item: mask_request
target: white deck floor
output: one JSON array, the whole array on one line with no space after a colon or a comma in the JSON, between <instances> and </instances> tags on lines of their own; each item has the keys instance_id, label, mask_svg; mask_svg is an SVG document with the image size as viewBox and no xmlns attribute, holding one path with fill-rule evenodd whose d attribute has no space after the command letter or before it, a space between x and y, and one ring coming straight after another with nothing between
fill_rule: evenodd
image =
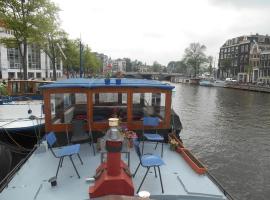
<instances>
[{"instance_id":1,"label":"white deck floor","mask_svg":"<svg viewBox=\"0 0 270 200\"><path fill-rule=\"evenodd\" d=\"M7 188L4 189L0 195L0 200L13 200L17 199L34 200L84 200L89 199L88 191L89 187L92 183L87 182L85 178L92 177L95 173L96 169L100 163L100 154L93 155L92 148L87 144L82 144L80 154L84 164L81 165L76 155L73 159L81 177L79 180L69 159L65 158L63 165L59 172L57 180L57 186L53 188L47 180L55 175L59 160L53 157L50 151L42 153L34 153L10 182ZM159 178L155 178L153 170L146 178L141 190L146 190L150 192L153 199L190 199L194 200L217 199L227 199L218 188L206 175L198 175L190 168L182 157L177 153L169 150L168 145L164 145L164 155L163 159L167 165L161 167L161 171L164 188L164 194L161 193L161 188ZM135 193L147 169L141 167L133 180ZM139 160L132 148L130 159L131 171L133 173L137 167ZM151 152L160 153L160 144L157 150L153 150L154 144L146 144L146 152ZM123 160L126 160L126 156L123 155Z\"/></svg>"}]
</instances>

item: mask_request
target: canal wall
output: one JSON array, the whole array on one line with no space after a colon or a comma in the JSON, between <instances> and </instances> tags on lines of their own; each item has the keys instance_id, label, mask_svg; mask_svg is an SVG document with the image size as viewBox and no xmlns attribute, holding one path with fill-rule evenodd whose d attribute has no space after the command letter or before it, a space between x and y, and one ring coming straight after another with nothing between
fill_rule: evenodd
<instances>
[{"instance_id":1,"label":"canal wall","mask_svg":"<svg viewBox=\"0 0 270 200\"><path fill-rule=\"evenodd\" d=\"M270 86L261 86L255 85L245 84L229 83L224 87L229 88L235 89L246 90L260 92L270 93Z\"/></svg>"}]
</instances>

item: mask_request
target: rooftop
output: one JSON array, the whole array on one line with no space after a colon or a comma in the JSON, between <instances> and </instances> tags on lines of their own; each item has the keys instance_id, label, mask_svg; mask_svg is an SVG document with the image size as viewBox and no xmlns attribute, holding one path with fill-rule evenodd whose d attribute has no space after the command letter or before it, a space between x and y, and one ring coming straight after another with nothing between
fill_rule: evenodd
<instances>
[{"instance_id":1,"label":"rooftop","mask_svg":"<svg viewBox=\"0 0 270 200\"><path fill-rule=\"evenodd\" d=\"M159 81L154 80L138 79L125 78L121 78L121 84L116 84L116 78L110 78L110 84L105 84L105 83L104 79L100 78L96 79L75 78L73 79L67 79L58 81L51 84L46 85L39 87L43 89L62 88L90 88L111 87L134 87L138 88L143 87L157 88L162 89L171 90L175 87L165 83L163 83Z\"/></svg>"},{"instance_id":2,"label":"rooftop","mask_svg":"<svg viewBox=\"0 0 270 200\"><path fill-rule=\"evenodd\" d=\"M4 190L0 194L0 199L5 200L21 198L31 200L70 200L68 199L84 200L89 199L88 190L93 183L86 181L86 179L93 176L100 163L100 155L99 153L94 156L91 147L87 144L82 144L80 154L84 163L82 166L76 156L74 156L74 162L80 174L81 178L79 179L76 174L68 157L64 160L62 168L60 168L57 180L57 186L52 188L48 180L55 175L59 160L53 157L50 151L39 153L36 151L22 167ZM167 143L164 147L164 155L163 160L167 164L161 167L161 171L164 188L164 194L161 193L159 178L155 178L153 170L148 175L141 189L149 191L151 195L151 199L176 199L180 200L184 199L195 200L216 200L227 199L224 195L214 183L209 178L206 174L200 175L194 172L180 155L174 151L169 150ZM136 191L147 169L141 167L133 180L134 187ZM139 162L138 158L132 148L131 153L130 168L133 174ZM145 152L159 152L159 150L154 150L154 144L148 142L145 147ZM123 153L122 160L127 161L126 157ZM158 148L162 147L159 144Z\"/></svg>"}]
</instances>

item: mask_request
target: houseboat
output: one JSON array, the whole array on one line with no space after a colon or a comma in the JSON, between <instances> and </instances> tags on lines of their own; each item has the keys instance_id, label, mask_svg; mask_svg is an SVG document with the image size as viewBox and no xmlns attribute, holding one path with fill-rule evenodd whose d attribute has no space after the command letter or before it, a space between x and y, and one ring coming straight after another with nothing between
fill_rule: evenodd
<instances>
[{"instance_id":1,"label":"houseboat","mask_svg":"<svg viewBox=\"0 0 270 200\"><path fill-rule=\"evenodd\" d=\"M8 91L8 95L13 98L11 99L14 101L19 100L30 100L28 99L37 100L42 100L43 97L40 91L39 87L47 84L52 83L52 81L40 80L9 80L8 83L7 89Z\"/></svg>"},{"instance_id":2,"label":"houseboat","mask_svg":"<svg viewBox=\"0 0 270 200\"><path fill-rule=\"evenodd\" d=\"M46 139L14 170L3 180L0 195L0 199L17 199L23 196L26 199L34 199L38 200L53 199L108 199L142 199L137 196L152 199L164 199L179 200L183 199L200 200L217 200L232 199L222 186L208 173L206 168L185 148L175 133L171 133L171 111L172 91L174 86L154 80L124 79L110 79L110 81L102 79L70 79L59 81L41 87L44 97ZM87 122L84 128L86 132L94 136L95 143L93 145L93 136L87 143L71 144L69 134L72 130L72 124L73 120L82 120ZM153 131L168 139L163 148L163 156L160 156L160 150L163 146L147 142L141 136L147 131ZM152 126L145 124L145 118L158 118L158 123ZM133 143L123 133L133 132ZM62 143L60 147L51 147L56 142ZM126 127L120 130L119 126ZM50 149L48 151L46 141Z\"/></svg>"}]
</instances>

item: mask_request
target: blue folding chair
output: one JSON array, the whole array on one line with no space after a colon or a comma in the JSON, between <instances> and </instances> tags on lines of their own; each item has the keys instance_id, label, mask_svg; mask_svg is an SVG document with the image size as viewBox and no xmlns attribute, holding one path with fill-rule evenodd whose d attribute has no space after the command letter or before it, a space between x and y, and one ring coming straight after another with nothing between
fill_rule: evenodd
<instances>
[{"instance_id":1,"label":"blue folding chair","mask_svg":"<svg viewBox=\"0 0 270 200\"><path fill-rule=\"evenodd\" d=\"M46 139L49 147L52 153L55 158L59 158L59 163L57 169L56 176L57 178L58 172L60 167L62 167L63 161L65 157L69 157L72 164L78 176L79 179L80 177L80 176L76 168L72 158L72 155L77 155L82 165L83 165L82 159L81 158L79 154L80 148L80 144L71 145L67 146L59 147L58 149L54 150L53 151L53 146L57 141L57 139L54 132L50 132L50 133L46 135Z\"/></svg>"},{"instance_id":2,"label":"blue folding chair","mask_svg":"<svg viewBox=\"0 0 270 200\"><path fill-rule=\"evenodd\" d=\"M133 142L136 153L138 156L140 160L140 162L136 169L134 174L133 175L134 178L140 166L147 168L147 170L138 189L136 193L138 193L139 192L142 185L143 184L148 173L150 168L153 167L154 167L155 175L155 177L157 177L156 168L157 167L159 172L160 184L161 184L162 192L163 194L164 192L162 180L160 169L160 165L161 166L165 164L163 160L162 160L160 156L155 155L151 154L146 154L142 155L140 151L139 142L137 139L134 139Z\"/></svg>"},{"instance_id":3,"label":"blue folding chair","mask_svg":"<svg viewBox=\"0 0 270 200\"><path fill-rule=\"evenodd\" d=\"M162 145L161 150L161 157L163 157L163 149L164 137L157 133L157 128L159 124L160 119L157 117L144 117L143 120L143 138L142 155L144 151L144 146L145 138L147 141L156 142L156 144L155 149L156 149L159 142L161 142ZM150 127L155 128L154 133L145 132L145 126L146 126Z\"/></svg>"}]
</instances>

